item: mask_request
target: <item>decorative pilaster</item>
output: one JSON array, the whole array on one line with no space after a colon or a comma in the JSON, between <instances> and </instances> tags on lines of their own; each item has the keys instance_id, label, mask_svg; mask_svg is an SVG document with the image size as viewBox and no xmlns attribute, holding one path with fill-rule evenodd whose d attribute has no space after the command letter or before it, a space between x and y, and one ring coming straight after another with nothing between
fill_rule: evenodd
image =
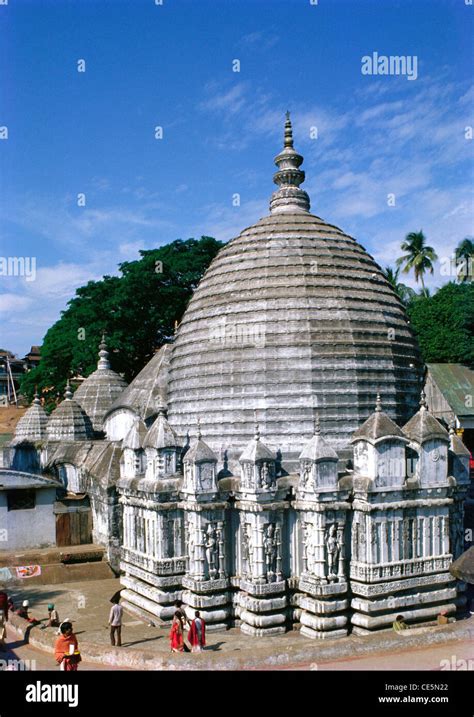
<instances>
[{"instance_id":1,"label":"decorative pilaster","mask_svg":"<svg viewBox=\"0 0 474 717\"><path fill-rule=\"evenodd\" d=\"M285 491L279 489L276 477L276 455L261 442L259 429L257 424L254 438L245 448L239 459L241 467L240 481L236 494L240 522L238 536L240 561L237 567L237 582L241 590L235 597L235 610L240 622L242 632L255 636L281 633L285 632L288 615L286 590L287 586L282 567L282 550L286 527L285 514L289 504L283 500Z\"/></svg>"},{"instance_id":2,"label":"decorative pilaster","mask_svg":"<svg viewBox=\"0 0 474 717\"><path fill-rule=\"evenodd\" d=\"M182 587L187 588L183 594L187 616L192 620L195 610L200 611L208 629L226 629L231 612L230 582L228 576L225 546L226 542L226 502L219 497L216 473L217 457L202 439L199 424L197 437L190 447L183 460L184 475L181 507L185 514L188 557L186 572Z\"/></svg>"},{"instance_id":3,"label":"decorative pilaster","mask_svg":"<svg viewBox=\"0 0 474 717\"><path fill-rule=\"evenodd\" d=\"M301 565L294 565L298 578L298 590L294 598L295 604L300 610L301 633L308 637L321 639L347 636L348 611L346 564L345 560L346 514L350 506L348 502L349 490L339 486L337 469L338 455L324 440L317 419L313 436L301 452L299 479L294 506L298 515L298 531L302 558Z\"/></svg>"}]
</instances>

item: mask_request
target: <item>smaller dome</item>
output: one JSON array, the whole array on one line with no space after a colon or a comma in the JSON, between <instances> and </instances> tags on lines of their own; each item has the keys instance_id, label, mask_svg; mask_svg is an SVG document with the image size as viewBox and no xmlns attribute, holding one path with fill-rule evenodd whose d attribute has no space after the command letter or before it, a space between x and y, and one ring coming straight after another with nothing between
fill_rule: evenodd
<instances>
[{"instance_id":1,"label":"smaller dome","mask_svg":"<svg viewBox=\"0 0 474 717\"><path fill-rule=\"evenodd\" d=\"M197 437L185 455L183 461L186 463L192 463L213 462L217 463L218 460L216 455L212 450L202 439L200 426L200 422L198 420L198 428Z\"/></svg>"},{"instance_id":2,"label":"smaller dome","mask_svg":"<svg viewBox=\"0 0 474 717\"><path fill-rule=\"evenodd\" d=\"M259 428L257 424L255 431L255 436L247 445L239 458L239 462L248 462L255 463L260 460L275 461L276 457L270 449L266 445L261 442Z\"/></svg>"},{"instance_id":3,"label":"smaller dome","mask_svg":"<svg viewBox=\"0 0 474 717\"><path fill-rule=\"evenodd\" d=\"M73 397L89 417L96 432L102 431L105 416L113 404L128 386L121 376L111 369L105 341L103 336L99 349L99 358L97 369L85 379Z\"/></svg>"},{"instance_id":4,"label":"smaller dome","mask_svg":"<svg viewBox=\"0 0 474 717\"><path fill-rule=\"evenodd\" d=\"M144 448L153 448L157 449L175 447L179 447L181 444L176 434L170 426L165 416L164 409L161 409L159 414L148 431L144 441Z\"/></svg>"},{"instance_id":5,"label":"smaller dome","mask_svg":"<svg viewBox=\"0 0 474 717\"><path fill-rule=\"evenodd\" d=\"M429 440L436 439L449 443L449 433L433 415L428 410L426 403L424 390L422 391L419 410L406 424L403 428L404 434L411 440L421 445Z\"/></svg>"},{"instance_id":6,"label":"smaller dome","mask_svg":"<svg viewBox=\"0 0 474 717\"><path fill-rule=\"evenodd\" d=\"M51 414L48 421L46 431L48 440L53 441L78 441L91 439L93 436L93 429L92 424L89 418L78 403L73 399L73 395L68 381L65 394L65 398Z\"/></svg>"},{"instance_id":7,"label":"smaller dome","mask_svg":"<svg viewBox=\"0 0 474 717\"><path fill-rule=\"evenodd\" d=\"M304 447L299 456L299 461L309 461L316 462L324 460L329 460L338 461L338 455L324 439L321 435L320 430L320 423L319 419L316 419L315 424L314 435Z\"/></svg>"},{"instance_id":8,"label":"smaller dome","mask_svg":"<svg viewBox=\"0 0 474 717\"><path fill-rule=\"evenodd\" d=\"M38 394L36 391L33 403L19 420L16 427L12 444L40 441L46 437L46 429L48 421L48 417L41 405Z\"/></svg>"},{"instance_id":9,"label":"smaller dome","mask_svg":"<svg viewBox=\"0 0 474 717\"><path fill-rule=\"evenodd\" d=\"M131 427L124 439L121 447L134 450L139 450L144 447L144 443L148 430L145 424L142 420L137 420Z\"/></svg>"},{"instance_id":10,"label":"smaller dome","mask_svg":"<svg viewBox=\"0 0 474 717\"><path fill-rule=\"evenodd\" d=\"M380 395L377 395L375 410L363 424L360 428L355 431L350 442L354 443L359 440L365 440L373 444L377 443L383 439L392 438L398 438L406 440L404 433L390 417L386 413L382 411Z\"/></svg>"}]
</instances>

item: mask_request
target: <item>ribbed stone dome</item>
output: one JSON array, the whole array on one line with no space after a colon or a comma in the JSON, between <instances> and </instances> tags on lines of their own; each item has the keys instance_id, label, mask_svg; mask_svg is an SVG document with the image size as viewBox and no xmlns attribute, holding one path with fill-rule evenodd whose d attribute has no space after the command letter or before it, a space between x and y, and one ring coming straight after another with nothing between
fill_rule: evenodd
<instances>
[{"instance_id":1,"label":"ribbed stone dome","mask_svg":"<svg viewBox=\"0 0 474 717\"><path fill-rule=\"evenodd\" d=\"M48 416L42 407L37 393L36 393L32 404L18 422L16 426L12 445L24 442L29 442L42 441L46 436L46 428L48 421Z\"/></svg>"},{"instance_id":2,"label":"ribbed stone dome","mask_svg":"<svg viewBox=\"0 0 474 717\"><path fill-rule=\"evenodd\" d=\"M106 413L127 387L125 380L118 374L110 368L104 337L99 348L99 359L97 369L84 380L74 394L74 398L91 420L95 432L103 431L103 424Z\"/></svg>"},{"instance_id":3,"label":"ribbed stone dome","mask_svg":"<svg viewBox=\"0 0 474 717\"><path fill-rule=\"evenodd\" d=\"M190 301L171 350L168 391L168 421L182 438L199 417L204 439L222 460L226 450L230 468L235 471L235 460L253 435L255 412L267 445L292 464L312 435L318 415L325 438L336 451L348 447L352 433L370 416L377 394L381 393L387 415L401 423L415 412L420 389L420 361L417 346L408 325L404 309L378 265L359 243L336 227L309 213L309 196L298 187L305 174L299 170L300 154L291 170L292 127L287 118L284 151L275 160L280 168L273 179L281 188L272 195L272 213L244 231L221 250L208 269Z\"/></svg>"},{"instance_id":4,"label":"ribbed stone dome","mask_svg":"<svg viewBox=\"0 0 474 717\"><path fill-rule=\"evenodd\" d=\"M79 404L73 399L73 395L68 381L66 389L65 398L54 410L49 417L46 429L46 434L49 441L79 441L91 439L93 436L93 428L89 417L83 410Z\"/></svg>"}]
</instances>

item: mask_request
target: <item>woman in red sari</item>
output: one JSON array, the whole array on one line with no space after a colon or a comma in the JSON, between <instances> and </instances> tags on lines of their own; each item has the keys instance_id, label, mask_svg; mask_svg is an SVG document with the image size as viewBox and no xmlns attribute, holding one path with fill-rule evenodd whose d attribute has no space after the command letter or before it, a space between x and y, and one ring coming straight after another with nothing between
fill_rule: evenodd
<instances>
[{"instance_id":1,"label":"woman in red sari","mask_svg":"<svg viewBox=\"0 0 474 717\"><path fill-rule=\"evenodd\" d=\"M174 615L171 629L170 634L170 643L172 652L184 652L184 639L183 635L184 631L181 612L177 610Z\"/></svg>"}]
</instances>

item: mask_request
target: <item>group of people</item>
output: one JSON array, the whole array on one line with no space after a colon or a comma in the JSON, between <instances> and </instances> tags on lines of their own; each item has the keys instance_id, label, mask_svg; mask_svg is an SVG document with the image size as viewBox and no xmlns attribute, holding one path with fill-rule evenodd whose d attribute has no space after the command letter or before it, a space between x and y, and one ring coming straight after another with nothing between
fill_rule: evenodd
<instances>
[{"instance_id":1,"label":"group of people","mask_svg":"<svg viewBox=\"0 0 474 717\"><path fill-rule=\"evenodd\" d=\"M190 622L182 608L182 601L175 601L176 610L173 617L172 626L170 632L170 646L172 652L201 652L206 643L205 638L205 622L201 617L199 611L195 611L195 618ZM189 628L187 639L190 646L186 643L184 633L186 624Z\"/></svg>"},{"instance_id":2,"label":"group of people","mask_svg":"<svg viewBox=\"0 0 474 717\"><path fill-rule=\"evenodd\" d=\"M199 611L195 611L194 619L190 620L185 614L182 601L177 600L175 604L176 609L174 614L169 638L172 652L201 652L206 645L205 622ZM62 671L76 671L81 659L77 638L73 631L73 625L69 618L61 622L54 603L48 603L48 619L46 624L41 625L41 628L52 627L58 628L54 651L56 661ZM41 622L29 615L29 602L26 598L19 609L15 611L13 601L4 590L0 590L0 649L6 649L6 628L9 612L14 612L34 625ZM121 647L122 643L121 631L122 627L123 608L119 603L118 599L113 599L113 604L110 611L109 617L110 637L111 645ZM187 626L188 632L185 638L185 631Z\"/></svg>"},{"instance_id":3,"label":"group of people","mask_svg":"<svg viewBox=\"0 0 474 717\"><path fill-rule=\"evenodd\" d=\"M39 621L29 615L29 600L23 600L21 607L15 610L13 599L9 596L5 590L0 590L0 650L6 650L6 624L9 618L9 613L16 613L18 616L23 618L33 625L39 624Z\"/></svg>"}]
</instances>

